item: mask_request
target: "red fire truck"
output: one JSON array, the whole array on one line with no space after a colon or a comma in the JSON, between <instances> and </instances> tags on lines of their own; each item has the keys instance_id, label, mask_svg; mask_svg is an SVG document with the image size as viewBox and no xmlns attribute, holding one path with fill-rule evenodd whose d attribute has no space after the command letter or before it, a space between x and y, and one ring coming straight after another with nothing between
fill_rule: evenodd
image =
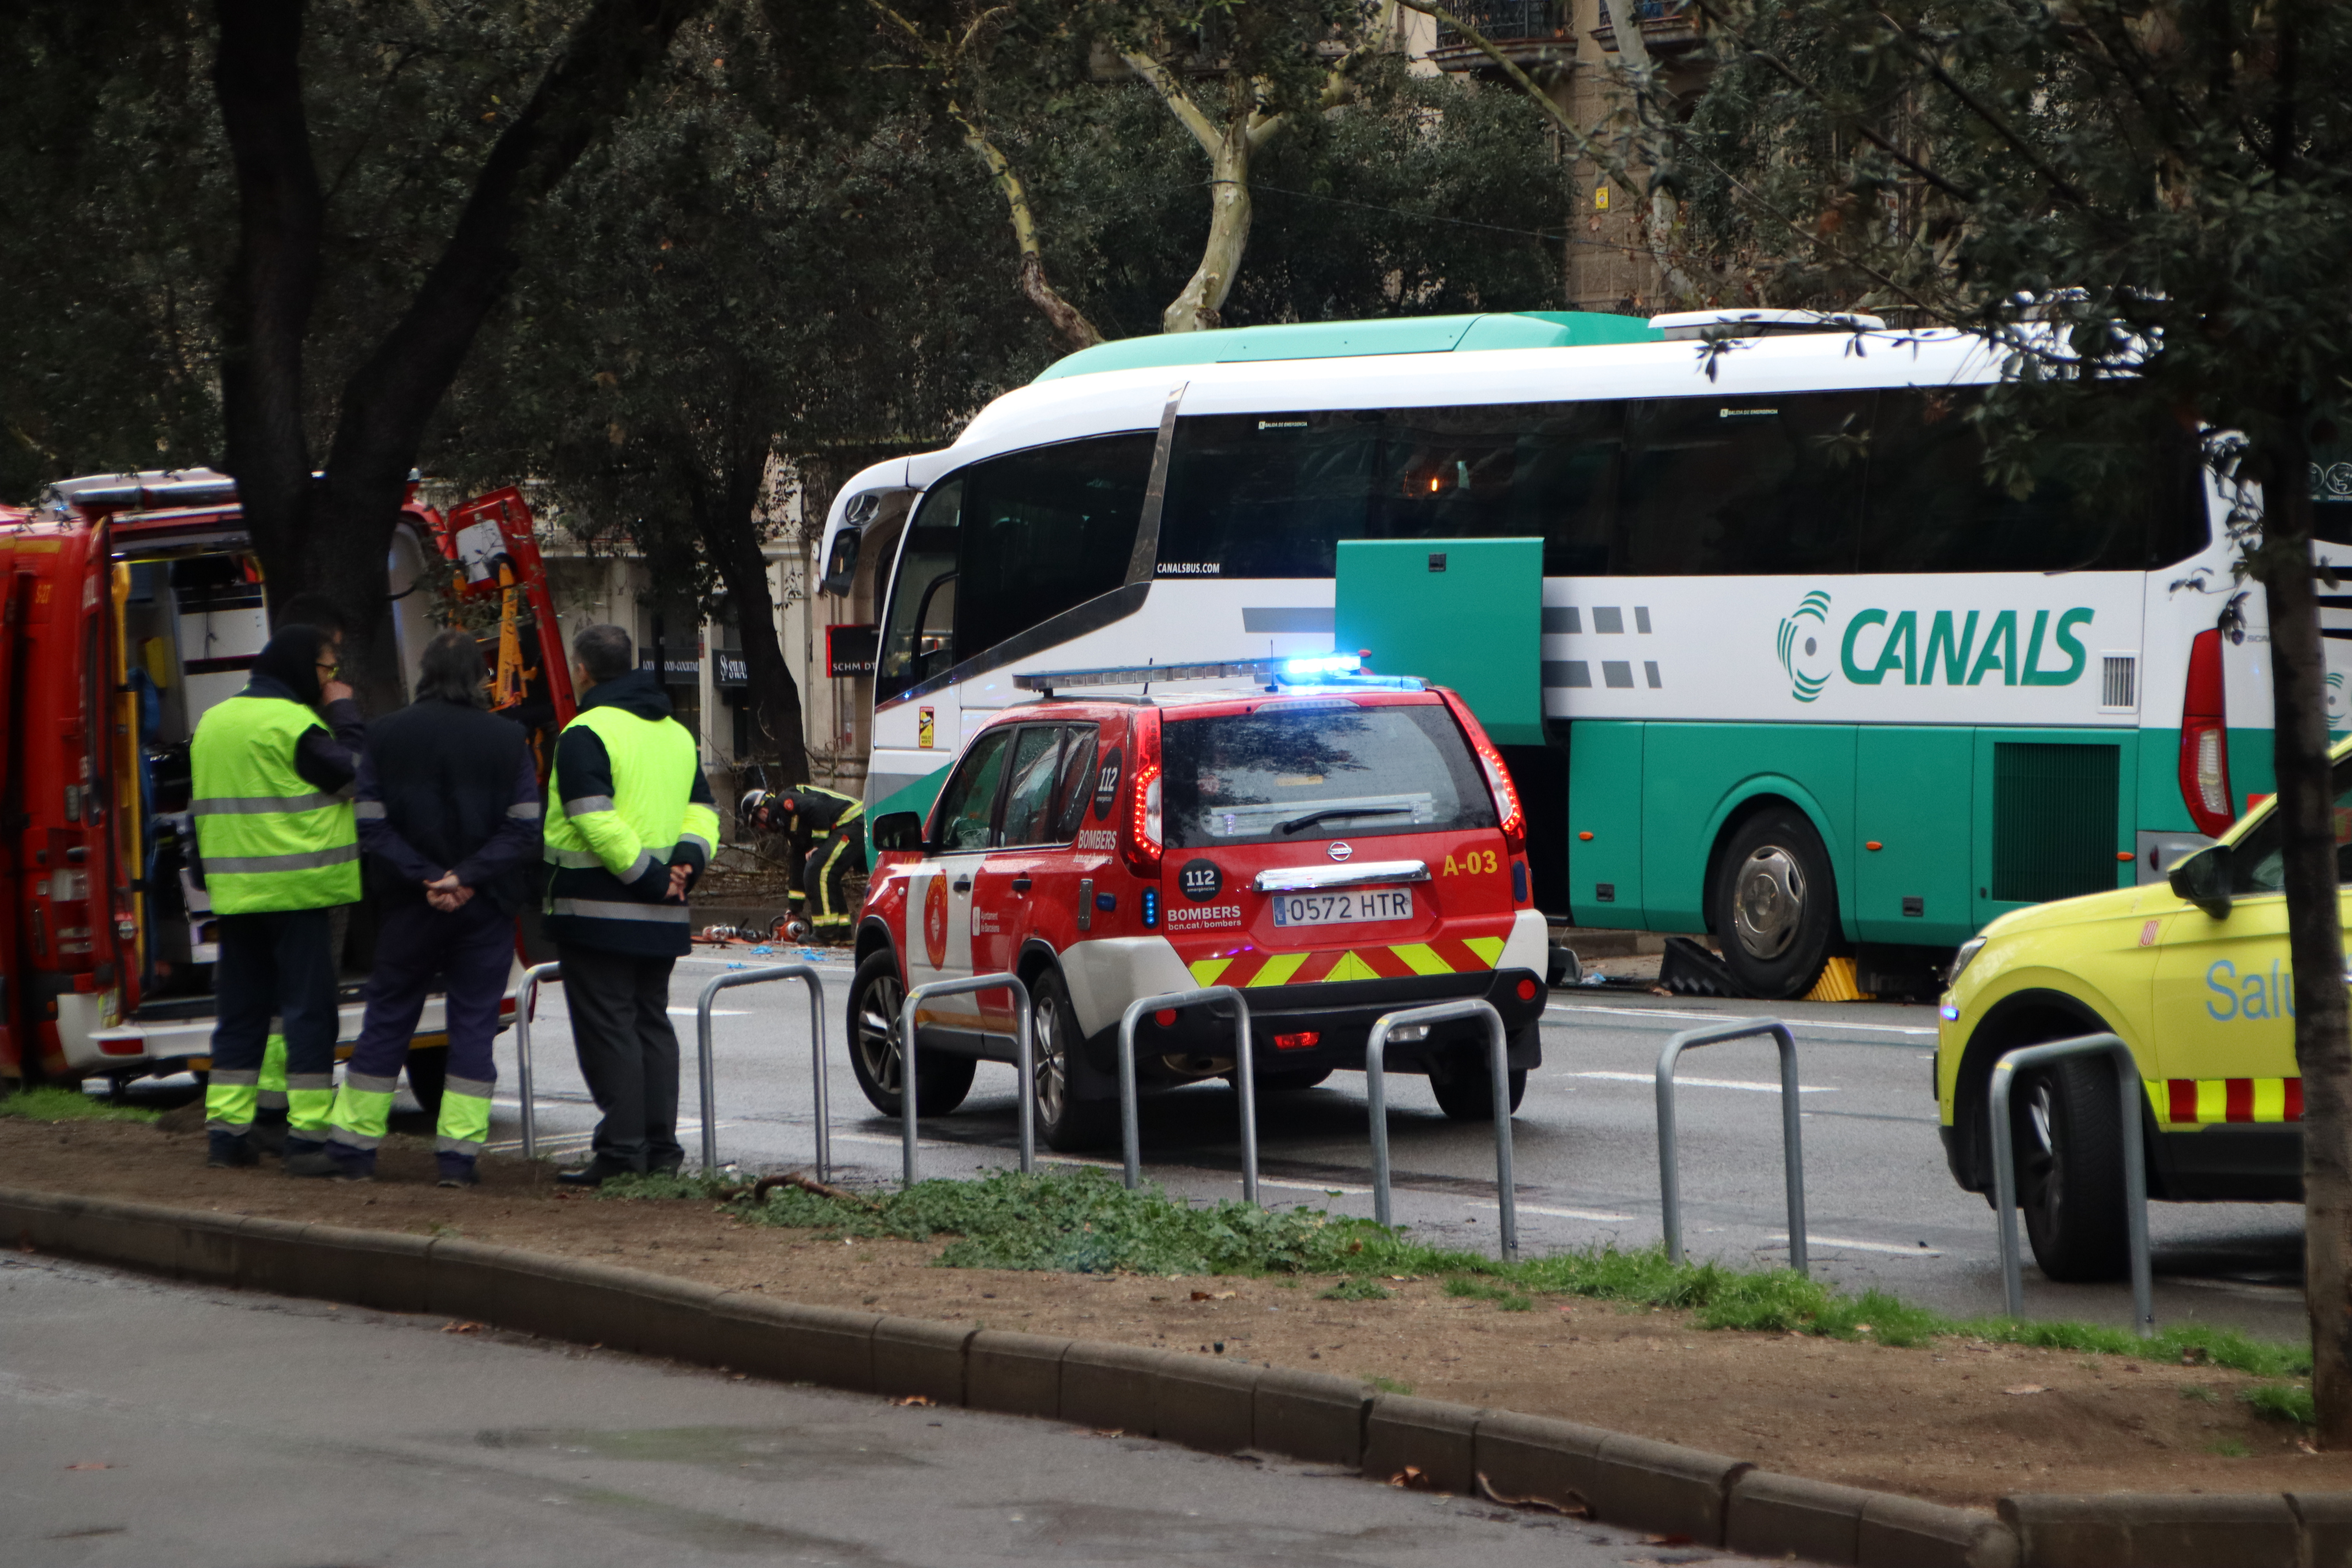
<instances>
[{"instance_id":1,"label":"red fire truck","mask_svg":"<svg viewBox=\"0 0 2352 1568\"><path fill-rule=\"evenodd\" d=\"M207 470L74 479L56 485L33 509L0 509L0 1081L126 1080L208 1066L214 941L209 901L185 868L192 837L188 742L205 710L237 692L269 632L261 572L242 528L233 479ZM418 500L413 485L386 563L404 680L424 644L448 618L452 598L497 599L496 702L535 731L543 760L575 704L523 496L502 489L442 513ZM347 921L341 1039L353 1039L373 921L364 903ZM411 1064L420 1098L437 1099L440 1052L422 1052ZM437 1001L419 1023L418 1047L446 1046Z\"/></svg>"}]
</instances>

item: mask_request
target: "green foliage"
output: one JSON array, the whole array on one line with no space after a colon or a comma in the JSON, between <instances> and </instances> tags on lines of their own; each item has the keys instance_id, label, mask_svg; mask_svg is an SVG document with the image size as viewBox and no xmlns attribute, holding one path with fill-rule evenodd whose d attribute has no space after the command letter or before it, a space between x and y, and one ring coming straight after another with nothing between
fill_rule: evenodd
<instances>
[{"instance_id":1,"label":"green foliage","mask_svg":"<svg viewBox=\"0 0 2352 1568\"><path fill-rule=\"evenodd\" d=\"M1318 1299L1340 1301L1384 1300L1391 1299L1391 1293L1375 1279L1366 1276L1354 1276L1338 1282L1320 1293Z\"/></svg>"},{"instance_id":2,"label":"green foliage","mask_svg":"<svg viewBox=\"0 0 2352 1568\"><path fill-rule=\"evenodd\" d=\"M2204 1385L2193 1384L2184 1384L2179 1387L2179 1394L2185 1400L2207 1404L2216 1403L2218 1397L2212 1389Z\"/></svg>"},{"instance_id":3,"label":"green foliage","mask_svg":"<svg viewBox=\"0 0 2352 1568\"><path fill-rule=\"evenodd\" d=\"M2235 1436L2222 1436L2207 1445L2207 1452L2226 1458L2242 1458L2250 1457L2251 1451L2243 1440Z\"/></svg>"},{"instance_id":4,"label":"green foliage","mask_svg":"<svg viewBox=\"0 0 2352 1568\"><path fill-rule=\"evenodd\" d=\"M1369 1385L1380 1392L1401 1395L1410 1395L1412 1392L1412 1385L1407 1382L1381 1375L1376 1375L1368 1379Z\"/></svg>"},{"instance_id":5,"label":"green foliage","mask_svg":"<svg viewBox=\"0 0 2352 1568\"><path fill-rule=\"evenodd\" d=\"M2315 1402L2308 1386L2283 1384L2261 1384L2242 1391L2239 1397L2258 1414L2269 1419L2308 1428L2315 1426L2317 1422Z\"/></svg>"},{"instance_id":6,"label":"green foliage","mask_svg":"<svg viewBox=\"0 0 2352 1568\"><path fill-rule=\"evenodd\" d=\"M73 1088L37 1087L0 1097L0 1117L46 1122L89 1121L153 1123L160 1113L152 1110L110 1104Z\"/></svg>"}]
</instances>

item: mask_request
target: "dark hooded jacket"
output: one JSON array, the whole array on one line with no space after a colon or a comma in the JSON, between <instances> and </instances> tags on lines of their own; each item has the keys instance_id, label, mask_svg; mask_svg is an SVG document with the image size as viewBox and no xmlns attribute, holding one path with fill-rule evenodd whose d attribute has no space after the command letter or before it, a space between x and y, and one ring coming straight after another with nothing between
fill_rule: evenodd
<instances>
[{"instance_id":1,"label":"dark hooded jacket","mask_svg":"<svg viewBox=\"0 0 2352 1568\"><path fill-rule=\"evenodd\" d=\"M322 692L316 668L319 652L329 639L314 626L296 624L280 628L255 658L243 695L291 700L320 710L329 731L307 730L298 741L292 764L299 774L324 793L334 794L348 790L354 783L367 731L356 703L346 698L319 709Z\"/></svg>"},{"instance_id":2,"label":"dark hooded jacket","mask_svg":"<svg viewBox=\"0 0 2352 1568\"><path fill-rule=\"evenodd\" d=\"M671 866L687 866L690 883L704 871L707 858L692 840L680 840L667 861L654 864L628 883L602 867L556 867L550 875L549 899L590 902L661 903L667 900ZM560 942L592 949L644 956L680 956L690 950L690 928L682 919L672 924L550 913L545 923L549 935ZM593 730L574 722L560 735L554 773L568 800L614 795L612 765L604 742ZM581 710L612 705L649 722L675 719L674 706L651 670L638 669L593 686L581 700ZM714 801L706 778L698 766L688 793L691 803L710 805Z\"/></svg>"}]
</instances>

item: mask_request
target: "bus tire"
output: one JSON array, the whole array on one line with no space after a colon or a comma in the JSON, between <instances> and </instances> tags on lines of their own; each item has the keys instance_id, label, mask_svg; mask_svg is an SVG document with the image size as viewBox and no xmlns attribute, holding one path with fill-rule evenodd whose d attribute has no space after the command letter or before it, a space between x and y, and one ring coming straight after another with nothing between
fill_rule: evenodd
<instances>
[{"instance_id":1,"label":"bus tire","mask_svg":"<svg viewBox=\"0 0 2352 1568\"><path fill-rule=\"evenodd\" d=\"M901 1115L898 1025L907 991L894 953L885 947L870 954L855 973L848 1002L847 1032L852 1069L861 1090L876 1110L894 1119ZM959 1107L968 1094L978 1065L975 1058L919 1049L914 1077L918 1116L945 1116Z\"/></svg>"},{"instance_id":2,"label":"bus tire","mask_svg":"<svg viewBox=\"0 0 2352 1568\"><path fill-rule=\"evenodd\" d=\"M1760 811L1739 825L1726 844L1708 905L1724 963L1749 997L1770 1000L1801 998L1811 991L1821 976L1839 929L1834 878L1828 855L1810 821L1796 808L1783 805Z\"/></svg>"},{"instance_id":3,"label":"bus tire","mask_svg":"<svg viewBox=\"0 0 2352 1568\"><path fill-rule=\"evenodd\" d=\"M1067 989L1057 970L1049 965L1031 978L1034 1085L1036 1131L1048 1147L1062 1153L1099 1149L1116 1142L1119 1131L1118 1101L1083 1099L1076 1090L1079 1076L1072 1071L1072 1058L1081 1046L1081 1034Z\"/></svg>"},{"instance_id":4,"label":"bus tire","mask_svg":"<svg viewBox=\"0 0 2352 1568\"><path fill-rule=\"evenodd\" d=\"M2113 1061L2104 1058L2066 1060L2019 1074L2010 1102L2018 1200L2035 1261L2048 1279L2065 1282L2098 1282L2122 1279L2128 1269L2128 1236L2123 1175L2123 1135Z\"/></svg>"}]
</instances>

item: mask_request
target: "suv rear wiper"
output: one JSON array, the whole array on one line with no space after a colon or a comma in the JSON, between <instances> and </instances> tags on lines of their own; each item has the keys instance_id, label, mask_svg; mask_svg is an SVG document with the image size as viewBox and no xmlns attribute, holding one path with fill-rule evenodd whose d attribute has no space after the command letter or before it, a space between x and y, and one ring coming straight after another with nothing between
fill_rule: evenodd
<instances>
[{"instance_id":1,"label":"suv rear wiper","mask_svg":"<svg viewBox=\"0 0 2352 1568\"><path fill-rule=\"evenodd\" d=\"M1414 808L1402 805L1359 807L1328 807L1278 824L1276 831L1287 835L1307 826L1330 818L1378 815L1409 814Z\"/></svg>"}]
</instances>

